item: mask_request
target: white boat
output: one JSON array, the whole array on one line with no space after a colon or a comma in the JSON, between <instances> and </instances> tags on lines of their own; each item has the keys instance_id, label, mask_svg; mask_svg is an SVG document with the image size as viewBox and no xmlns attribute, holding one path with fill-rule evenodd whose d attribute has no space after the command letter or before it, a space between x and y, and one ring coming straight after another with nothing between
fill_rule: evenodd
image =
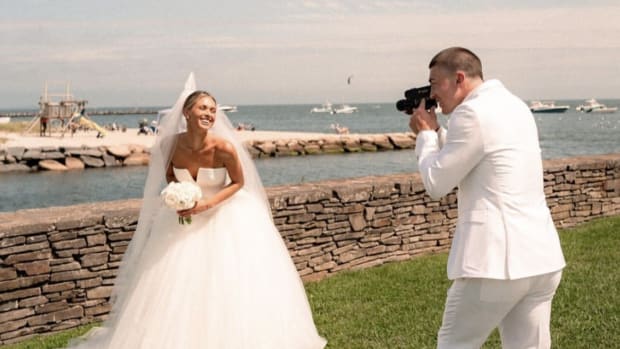
<instances>
[{"instance_id":1,"label":"white boat","mask_svg":"<svg viewBox=\"0 0 620 349\"><path fill-rule=\"evenodd\" d=\"M579 105L575 110L590 113L614 113L619 109L616 107L608 107L604 104L600 103L593 98L592 98L585 101L585 104Z\"/></svg>"},{"instance_id":2,"label":"white boat","mask_svg":"<svg viewBox=\"0 0 620 349\"><path fill-rule=\"evenodd\" d=\"M0 118L0 124L5 124L9 123L11 119L10 116L3 116L1 117Z\"/></svg>"},{"instance_id":3,"label":"white boat","mask_svg":"<svg viewBox=\"0 0 620 349\"><path fill-rule=\"evenodd\" d=\"M578 106L576 108L577 111L588 112L590 112L593 108L597 108L601 104L593 98L586 100L585 103Z\"/></svg>"},{"instance_id":4,"label":"white boat","mask_svg":"<svg viewBox=\"0 0 620 349\"><path fill-rule=\"evenodd\" d=\"M552 101L548 101L544 102L540 101L532 101L530 104L530 110L534 113L562 113L567 111L571 107L568 105L557 105Z\"/></svg>"},{"instance_id":5,"label":"white boat","mask_svg":"<svg viewBox=\"0 0 620 349\"><path fill-rule=\"evenodd\" d=\"M604 105L600 105L602 106L599 106L590 110L589 112L592 113L615 113L618 109L618 107L608 107Z\"/></svg>"},{"instance_id":6,"label":"white boat","mask_svg":"<svg viewBox=\"0 0 620 349\"><path fill-rule=\"evenodd\" d=\"M353 106L346 105L342 105L342 106L338 108L334 108L331 114L350 114L358 111L358 108Z\"/></svg>"},{"instance_id":7,"label":"white boat","mask_svg":"<svg viewBox=\"0 0 620 349\"><path fill-rule=\"evenodd\" d=\"M236 112L238 111L237 106L223 105L218 105L217 109L226 112L233 113L231 112Z\"/></svg>"},{"instance_id":8,"label":"white boat","mask_svg":"<svg viewBox=\"0 0 620 349\"><path fill-rule=\"evenodd\" d=\"M310 112L313 113L332 113L334 109L332 103L328 102L325 103L320 106L322 107L316 107L312 108Z\"/></svg>"}]
</instances>

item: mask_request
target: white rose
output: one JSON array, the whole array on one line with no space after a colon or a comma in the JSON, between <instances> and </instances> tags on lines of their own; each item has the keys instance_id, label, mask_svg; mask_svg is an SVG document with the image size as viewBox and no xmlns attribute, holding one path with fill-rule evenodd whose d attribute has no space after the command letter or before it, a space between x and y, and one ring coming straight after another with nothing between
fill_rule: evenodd
<instances>
[{"instance_id":1,"label":"white rose","mask_svg":"<svg viewBox=\"0 0 620 349\"><path fill-rule=\"evenodd\" d=\"M202 191L196 184L189 182L171 182L161 193L162 199L167 206L176 210L180 210L192 208L202 197Z\"/></svg>"}]
</instances>

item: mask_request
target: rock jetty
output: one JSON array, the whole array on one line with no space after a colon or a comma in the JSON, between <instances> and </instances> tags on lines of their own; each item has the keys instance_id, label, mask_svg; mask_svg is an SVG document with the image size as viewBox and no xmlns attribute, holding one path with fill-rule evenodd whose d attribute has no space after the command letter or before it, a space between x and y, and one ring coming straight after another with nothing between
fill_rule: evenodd
<instances>
[{"instance_id":1,"label":"rock jetty","mask_svg":"<svg viewBox=\"0 0 620 349\"><path fill-rule=\"evenodd\" d=\"M10 147L6 149L0 150L0 172L10 172L21 171L26 172L50 170L53 171L63 171L79 169L109 167L141 165L147 165L149 160L149 149L139 145L129 145L125 146L112 146L108 147L102 146L92 148L86 147L75 148L53 147L48 147L29 149L22 147Z\"/></svg>"},{"instance_id":2,"label":"rock jetty","mask_svg":"<svg viewBox=\"0 0 620 349\"><path fill-rule=\"evenodd\" d=\"M62 171L78 169L145 165L149 164L150 148L143 145L134 144L124 145L115 144L111 145L85 146L78 147L70 146L46 146L35 148L31 148L20 146L11 146L0 149L0 172L9 172L22 171L27 172L48 170L53 171ZM332 135L326 135L322 137L285 139L281 138L272 140L258 139L246 140L244 144L253 158L261 158L326 154L340 154L362 152L371 152L406 149L412 149L415 145L415 136L411 133L390 133L388 134L365 134L336 136Z\"/></svg>"}]
</instances>

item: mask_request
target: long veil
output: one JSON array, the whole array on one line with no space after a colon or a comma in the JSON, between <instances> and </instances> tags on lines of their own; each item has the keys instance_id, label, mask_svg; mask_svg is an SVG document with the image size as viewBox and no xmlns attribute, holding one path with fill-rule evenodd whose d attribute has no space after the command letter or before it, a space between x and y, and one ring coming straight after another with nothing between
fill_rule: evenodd
<instances>
[{"instance_id":1,"label":"long veil","mask_svg":"<svg viewBox=\"0 0 620 349\"><path fill-rule=\"evenodd\" d=\"M140 259L151 235L154 220L160 209L166 209L160 197L160 193L167 183L166 178L166 172L174 151L179 133L184 133L187 127L183 113L183 105L188 96L197 89L194 74L190 73L182 91L173 106L161 119L154 145L151 149L150 161L143 194L143 199L136 230L125 253L115 281L115 285L110 300L113 306L109 316L103 326L96 329L86 336L89 346L95 342L100 342L101 346L105 347L105 343L111 339L107 335L117 324L136 284L140 277ZM244 189L261 201L270 218L271 216L270 206L263 186L253 161L243 144L238 138L230 121L223 111L217 110L215 125L208 132L229 141L236 149L244 175ZM83 339L70 344L80 344Z\"/></svg>"}]
</instances>

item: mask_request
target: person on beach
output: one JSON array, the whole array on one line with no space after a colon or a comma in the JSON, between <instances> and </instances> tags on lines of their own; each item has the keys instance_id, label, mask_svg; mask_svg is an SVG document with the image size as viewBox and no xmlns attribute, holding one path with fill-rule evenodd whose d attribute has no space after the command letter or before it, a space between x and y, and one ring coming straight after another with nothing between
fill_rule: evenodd
<instances>
[{"instance_id":1,"label":"person on beach","mask_svg":"<svg viewBox=\"0 0 620 349\"><path fill-rule=\"evenodd\" d=\"M504 87L499 80L483 80L481 60L467 48L453 47L443 50L433 57L429 65L430 72L431 98L436 99L444 114L450 114L447 131L439 126L434 109L426 110L425 101L414 111L410 119L410 127L417 137L415 150L424 187L432 198L438 199L458 187L458 219L447 266L448 279L454 280L448 292L442 324L438 334L438 348L480 348L494 328L499 327L503 348L550 348L550 320L552 299L559 284L565 263L558 236L547 205L543 185L543 169L536 125L528 106Z\"/></svg>"},{"instance_id":2,"label":"person on beach","mask_svg":"<svg viewBox=\"0 0 620 349\"><path fill-rule=\"evenodd\" d=\"M46 116L41 116L39 120L40 124L40 136L46 136L46 135L48 128L49 118Z\"/></svg>"},{"instance_id":3,"label":"person on beach","mask_svg":"<svg viewBox=\"0 0 620 349\"><path fill-rule=\"evenodd\" d=\"M151 129L148 124L148 120L145 118L146 119L142 119L138 124L138 133L136 134L140 135L141 134L148 135L151 133Z\"/></svg>"},{"instance_id":4,"label":"person on beach","mask_svg":"<svg viewBox=\"0 0 620 349\"><path fill-rule=\"evenodd\" d=\"M234 129L225 114L217 109L216 99L206 92L196 90L192 73L175 105L162 121L152 151L138 226L122 262L112 296L114 302L110 317L102 327L73 344L72 348L125 349L150 348L276 349L321 349L327 343L317 332L303 285L286 247L272 219L269 202L251 157L236 136ZM199 186L203 196L191 209L175 211L165 206L159 196L164 184L175 181L192 183ZM179 216L193 218L190 224L179 224Z\"/></svg>"}]
</instances>

